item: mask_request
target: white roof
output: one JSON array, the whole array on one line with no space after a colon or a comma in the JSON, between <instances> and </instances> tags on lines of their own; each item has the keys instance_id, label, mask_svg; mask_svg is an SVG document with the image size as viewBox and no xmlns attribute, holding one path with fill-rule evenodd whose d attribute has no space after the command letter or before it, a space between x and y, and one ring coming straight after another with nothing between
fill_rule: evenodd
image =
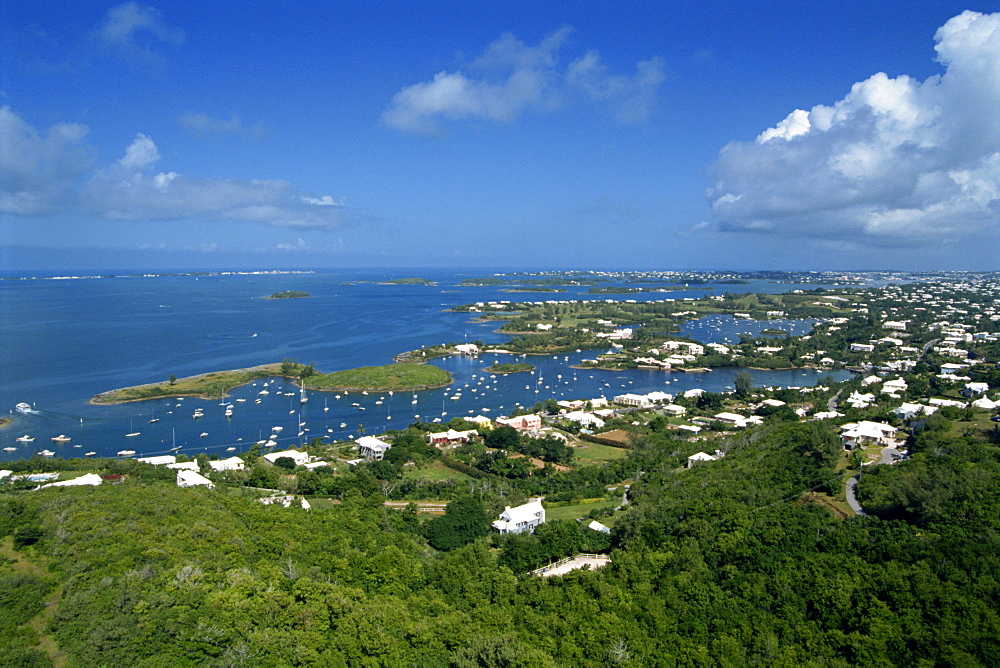
<instances>
[{"instance_id":1,"label":"white roof","mask_svg":"<svg viewBox=\"0 0 1000 668\"><path fill-rule=\"evenodd\" d=\"M698 452L688 457L688 460L695 461L716 461L717 457L708 454L704 452Z\"/></svg>"},{"instance_id":2,"label":"white roof","mask_svg":"<svg viewBox=\"0 0 1000 668\"><path fill-rule=\"evenodd\" d=\"M274 452L263 455L263 458L272 464L274 464L277 459L284 457L292 458L296 465L301 465L306 463L309 458L308 454L294 450L285 450L287 451Z\"/></svg>"},{"instance_id":3,"label":"white roof","mask_svg":"<svg viewBox=\"0 0 1000 668\"><path fill-rule=\"evenodd\" d=\"M185 470L198 471L200 468L197 462L191 461L193 462L183 462L168 464L167 468L171 469L180 470Z\"/></svg>"},{"instance_id":4,"label":"white roof","mask_svg":"<svg viewBox=\"0 0 1000 668\"><path fill-rule=\"evenodd\" d=\"M504 520L511 524L530 521L535 519L541 513L545 513L540 499L534 499L531 501L518 507L507 507L501 515L501 520Z\"/></svg>"},{"instance_id":5,"label":"white roof","mask_svg":"<svg viewBox=\"0 0 1000 668\"><path fill-rule=\"evenodd\" d=\"M214 483L197 472L184 469L180 469L177 473L176 485L182 487L202 485L203 486L214 487Z\"/></svg>"},{"instance_id":6,"label":"white roof","mask_svg":"<svg viewBox=\"0 0 1000 668\"><path fill-rule=\"evenodd\" d=\"M51 483L42 486L37 489L51 487L74 486L86 485L95 486L102 484L102 480L100 475L93 473L89 473L74 479Z\"/></svg>"},{"instance_id":7,"label":"white roof","mask_svg":"<svg viewBox=\"0 0 1000 668\"><path fill-rule=\"evenodd\" d=\"M172 455L162 455L160 456L155 456L136 458L136 461L153 465L168 465L176 462L176 456Z\"/></svg>"},{"instance_id":8,"label":"white roof","mask_svg":"<svg viewBox=\"0 0 1000 668\"><path fill-rule=\"evenodd\" d=\"M363 436L355 440L356 445L359 447L367 447L375 450L391 448L391 445L373 436Z\"/></svg>"},{"instance_id":9,"label":"white roof","mask_svg":"<svg viewBox=\"0 0 1000 668\"><path fill-rule=\"evenodd\" d=\"M210 467L214 470L241 470L245 468L245 463L239 456L234 456L227 459L215 461L210 460L209 463Z\"/></svg>"}]
</instances>

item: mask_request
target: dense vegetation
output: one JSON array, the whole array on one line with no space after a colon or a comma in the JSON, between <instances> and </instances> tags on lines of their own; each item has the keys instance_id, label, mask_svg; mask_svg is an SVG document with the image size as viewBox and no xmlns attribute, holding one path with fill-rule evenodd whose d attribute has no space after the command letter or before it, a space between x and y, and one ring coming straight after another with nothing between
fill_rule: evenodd
<instances>
[{"instance_id":1,"label":"dense vegetation","mask_svg":"<svg viewBox=\"0 0 1000 668\"><path fill-rule=\"evenodd\" d=\"M362 367L355 369L313 375L308 378L308 387L315 389L344 390L362 389L369 390L417 390L449 385L452 376L446 371L430 364L398 363L381 366Z\"/></svg>"},{"instance_id":2,"label":"dense vegetation","mask_svg":"<svg viewBox=\"0 0 1000 668\"><path fill-rule=\"evenodd\" d=\"M10 566L0 568L5 611L3 661L47 666L47 657L33 648L38 634L25 624L55 587L61 591L58 608L41 632L77 665L418 665L429 666L780 665L995 665L1000 654L998 534L1000 447L989 433L972 432L951 441L956 424L941 416L916 437L914 458L864 475L859 492L876 514L844 520L810 499L839 483L843 455L834 430L823 423L774 422L717 440L725 457L690 469L678 468L693 447L663 431L652 431L635 440L631 457L617 465L512 481L504 486L476 482L477 491L451 502L445 515L427 521L411 510L388 510L378 489L347 485L338 491L339 503L311 511L268 506L220 490L180 489L137 472L120 484L0 495L0 531L10 549L40 569L29 575ZM584 491L595 470L619 476L636 471L629 508L612 516L610 537L571 521L549 521L533 536L491 537L487 524L499 509L535 492L557 499L559 486ZM610 548L613 563L602 570L546 579L517 576L553 558ZM492 439L521 448L504 433Z\"/></svg>"},{"instance_id":3,"label":"dense vegetation","mask_svg":"<svg viewBox=\"0 0 1000 668\"><path fill-rule=\"evenodd\" d=\"M264 299L273 299L307 298L311 295L308 292L300 291L294 291L291 290L287 291L282 291L273 293Z\"/></svg>"}]
</instances>

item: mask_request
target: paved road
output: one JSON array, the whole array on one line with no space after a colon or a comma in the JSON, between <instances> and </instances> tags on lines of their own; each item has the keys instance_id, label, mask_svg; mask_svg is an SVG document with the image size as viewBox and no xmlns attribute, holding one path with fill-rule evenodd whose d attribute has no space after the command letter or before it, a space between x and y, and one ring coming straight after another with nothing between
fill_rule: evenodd
<instances>
[{"instance_id":1,"label":"paved road","mask_svg":"<svg viewBox=\"0 0 1000 668\"><path fill-rule=\"evenodd\" d=\"M859 474L847 480L845 494L848 504L857 515L862 516L866 514L858 502L855 495L855 487L861 474Z\"/></svg>"},{"instance_id":2,"label":"paved road","mask_svg":"<svg viewBox=\"0 0 1000 668\"><path fill-rule=\"evenodd\" d=\"M835 412L838 405L838 400L843 390L841 387L835 395L828 400L827 410L831 412Z\"/></svg>"}]
</instances>

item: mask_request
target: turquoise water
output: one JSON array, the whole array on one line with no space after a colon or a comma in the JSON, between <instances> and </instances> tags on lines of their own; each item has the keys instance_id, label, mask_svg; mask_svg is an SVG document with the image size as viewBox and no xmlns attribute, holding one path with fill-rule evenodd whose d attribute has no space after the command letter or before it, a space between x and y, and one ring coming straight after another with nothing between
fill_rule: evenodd
<instances>
[{"instance_id":1,"label":"turquoise water","mask_svg":"<svg viewBox=\"0 0 1000 668\"><path fill-rule=\"evenodd\" d=\"M538 372L492 378L481 369L497 361L511 361L510 355L486 355L476 359L454 357L434 362L455 374L452 387L418 393L341 394L308 392L309 402L300 405L296 387L280 379L260 396L261 383L232 391L225 401L233 406L233 416L226 419L220 400L164 399L113 406L93 406L87 399L105 390L217 370L245 367L290 358L326 371L389 363L394 354L428 344L477 339L500 344L507 338L494 332L495 324L472 324L468 314L446 312L450 306L477 301L509 299L654 299L700 296L704 291L663 294L591 296L581 287L565 293L530 295L505 293L494 287L456 287L458 281L484 272L368 272L0 281L0 345L5 352L0 363L0 406L15 422L0 432L0 446L16 448L0 454L0 460L24 457L47 448L66 458L92 452L105 457L128 448L139 456L166 453L176 444L184 454L240 452L281 425L279 448L324 435L348 439L363 425L367 434L404 426L412 421L480 414L494 417L547 398L588 398L657 389L670 392L697 387L718 391L732 385L732 369L689 375L647 370L617 372L572 370L572 365L601 351L530 358ZM816 383L817 373L801 371L753 372L757 385L806 386ZM770 283L724 286L726 291L775 293L801 286ZM380 285L370 282L416 274L440 282L436 285ZM704 342L721 332L734 333L742 323L724 324L691 333ZM283 289L309 291L309 299L264 300L260 298ZM11 412L21 401L31 403L37 411L27 416ZM36 438L31 444L14 441L24 433ZM50 439L64 433L72 441L58 444ZM205 417L193 419L194 408L201 407Z\"/></svg>"}]
</instances>

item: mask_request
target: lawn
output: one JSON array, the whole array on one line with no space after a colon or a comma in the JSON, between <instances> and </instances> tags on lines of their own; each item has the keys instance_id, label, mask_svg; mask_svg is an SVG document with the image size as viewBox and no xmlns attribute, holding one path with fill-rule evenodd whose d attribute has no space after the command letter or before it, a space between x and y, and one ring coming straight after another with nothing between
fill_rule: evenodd
<instances>
[{"instance_id":1,"label":"lawn","mask_svg":"<svg viewBox=\"0 0 1000 668\"><path fill-rule=\"evenodd\" d=\"M596 502L546 508L546 521L563 520L573 520L584 517L589 514L592 510L609 510L615 508L620 503L620 499L616 499L596 501Z\"/></svg>"},{"instance_id":2,"label":"lawn","mask_svg":"<svg viewBox=\"0 0 1000 668\"><path fill-rule=\"evenodd\" d=\"M592 442L580 441L581 445L574 449L574 459L580 461L590 463L600 463L612 461L627 457L628 453L627 449Z\"/></svg>"}]
</instances>

